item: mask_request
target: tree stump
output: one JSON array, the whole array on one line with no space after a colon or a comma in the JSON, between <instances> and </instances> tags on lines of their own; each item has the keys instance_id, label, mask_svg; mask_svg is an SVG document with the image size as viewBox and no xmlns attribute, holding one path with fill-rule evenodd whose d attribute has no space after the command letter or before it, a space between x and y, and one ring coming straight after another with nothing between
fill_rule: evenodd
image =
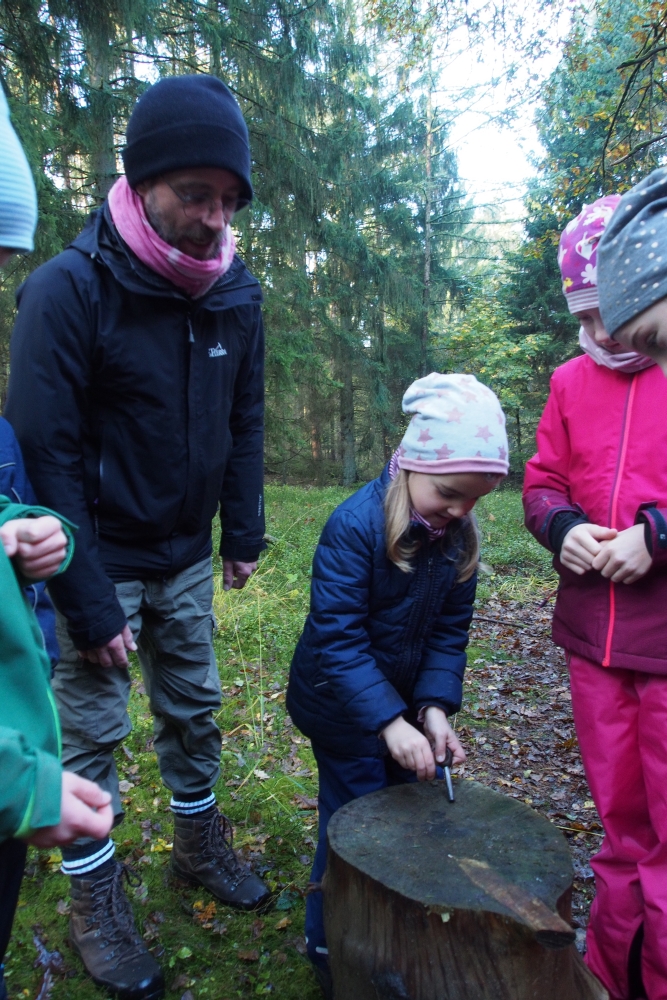
<instances>
[{"instance_id":1,"label":"tree stump","mask_svg":"<svg viewBox=\"0 0 667 1000\"><path fill-rule=\"evenodd\" d=\"M468 779L458 784L456 803L448 802L444 782L417 783L388 788L349 803L334 815L328 829L328 863L324 883L324 913L335 1000L608 1000L607 992L584 964L573 945L575 935L570 925L572 866L566 840L554 826L527 806Z\"/></svg>"}]
</instances>

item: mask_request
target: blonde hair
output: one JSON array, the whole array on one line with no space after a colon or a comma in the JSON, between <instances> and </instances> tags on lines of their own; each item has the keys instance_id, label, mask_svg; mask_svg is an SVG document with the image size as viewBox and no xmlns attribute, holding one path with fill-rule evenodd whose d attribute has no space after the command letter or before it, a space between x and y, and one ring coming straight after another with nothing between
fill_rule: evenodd
<instances>
[{"instance_id":1,"label":"blonde hair","mask_svg":"<svg viewBox=\"0 0 667 1000\"><path fill-rule=\"evenodd\" d=\"M386 547L387 557L403 572L408 573L413 572L414 566L411 561L420 546L419 541L409 541L410 524L410 497L408 487L409 472L400 468L388 487L384 502ZM461 583L470 579L479 566L480 545L477 523L472 511L465 517L451 522L445 535L442 539L442 544L447 546L460 544L461 552L457 566L458 571L457 582Z\"/></svg>"}]
</instances>

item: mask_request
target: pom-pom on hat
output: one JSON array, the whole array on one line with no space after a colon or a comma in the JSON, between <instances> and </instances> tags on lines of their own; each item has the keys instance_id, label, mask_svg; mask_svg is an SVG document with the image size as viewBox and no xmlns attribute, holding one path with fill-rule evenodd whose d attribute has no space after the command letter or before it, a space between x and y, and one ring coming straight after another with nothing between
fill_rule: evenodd
<instances>
[{"instance_id":1,"label":"pom-pom on hat","mask_svg":"<svg viewBox=\"0 0 667 1000\"><path fill-rule=\"evenodd\" d=\"M623 196L615 214L601 241L598 255L600 276L600 310L605 327L610 336L627 322L667 296L667 168L659 168L651 173Z\"/></svg>"},{"instance_id":2,"label":"pom-pom on hat","mask_svg":"<svg viewBox=\"0 0 667 1000\"><path fill-rule=\"evenodd\" d=\"M122 153L128 183L134 189L143 181L180 169L199 167L210 167L229 170L237 175L242 183L239 204L252 201L251 164L248 131L240 108L233 94L218 78L205 74L194 75L166 77L149 88L135 106L127 126L127 144Z\"/></svg>"},{"instance_id":3,"label":"pom-pom on hat","mask_svg":"<svg viewBox=\"0 0 667 1000\"><path fill-rule=\"evenodd\" d=\"M35 187L31 171L23 149L10 121L8 104L0 84L0 248L24 251L32 251L37 220L37 203Z\"/></svg>"},{"instance_id":4,"label":"pom-pom on hat","mask_svg":"<svg viewBox=\"0 0 667 1000\"><path fill-rule=\"evenodd\" d=\"M506 476L509 468L508 456L509 452L503 411L496 395L472 375L456 374L443 374L434 372L415 381L404 394L402 407L405 414L413 414L399 448L398 459L399 468L429 474L477 472Z\"/></svg>"},{"instance_id":5,"label":"pom-pom on hat","mask_svg":"<svg viewBox=\"0 0 667 1000\"><path fill-rule=\"evenodd\" d=\"M590 205L584 205L580 213L568 223L560 238L558 257L558 261L562 277L562 288L571 314L582 312L588 309L598 308L599 304L597 274L597 246L615 210L621 199L620 195L609 195L597 200Z\"/></svg>"}]
</instances>

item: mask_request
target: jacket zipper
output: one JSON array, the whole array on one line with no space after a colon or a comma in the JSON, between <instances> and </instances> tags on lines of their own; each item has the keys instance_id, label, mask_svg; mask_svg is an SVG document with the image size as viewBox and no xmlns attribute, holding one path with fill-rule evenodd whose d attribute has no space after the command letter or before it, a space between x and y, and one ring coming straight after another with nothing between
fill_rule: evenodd
<instances>
[{"instance_id":1,"label":"jacket zipper","mask_svg":"<svg viewBox=\"0 0 667 1000\"><path fill-rule=\"evenodd\" d=\"M610 528L616 528L618 501L627 451L632 411L636 386L636 376L633 374L628 396L623 421L620 455L618 462L612 491L610 517ZM609 620L602 666L610 667L612 641L615 622L615 584L610 579L609 602Z\"/></svg>"},{"instance_id":2,"label":"jacket zipper","mask_svg":"<svg viewBox=\"0 0 667 1000\"><path fill-rule=\"evenodd\" d=\"M432 583L434 558L430 554L427 559L427 572L422 609L419 617L417 629L414 635L421 637L427 620L431 602L432 594Z\"/></svg>"}]
</instances>

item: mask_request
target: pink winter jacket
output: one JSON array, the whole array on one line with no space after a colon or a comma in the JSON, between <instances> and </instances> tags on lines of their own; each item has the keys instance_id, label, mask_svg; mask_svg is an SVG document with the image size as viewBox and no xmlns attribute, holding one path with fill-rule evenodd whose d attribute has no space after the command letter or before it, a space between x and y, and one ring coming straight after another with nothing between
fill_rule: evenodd
<instances>
[{"instance_id":1,"label":"pink winter jacket","mask_svg":"<svg viewBox=\"0 0 667 1000\"><path fill-rule=\"evenodd\" d=\"M583 514L589 522L624 529L638 522L645 522L648 547L653 557L653 567L645 577L631 585L612 583L593 570L579 577L563 566L556 554L554 562L560 581L553 623L553 642L604 666L627 668L667 675L667 380L656 365L632 375L600 367L584 354L558 368L551 378L551 393L537 429L537 454L527 463L523 495L526 526L542 545L554 552L549 536L555 517L562 511Z\"/></svg>"}]
</instances>

